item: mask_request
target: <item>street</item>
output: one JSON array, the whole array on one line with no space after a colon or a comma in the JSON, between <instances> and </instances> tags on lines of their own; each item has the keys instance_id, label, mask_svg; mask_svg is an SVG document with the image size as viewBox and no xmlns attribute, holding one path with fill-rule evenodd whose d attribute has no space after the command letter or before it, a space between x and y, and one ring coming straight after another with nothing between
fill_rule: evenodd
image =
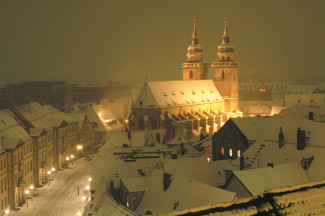
<instances>
[{"instance_id":1,"label":"street","mask_svg":"<svg viewBox=\"0 0 325 216\"><path fill-rule=\"evenodd\" d=\"M21 208L21 210L15 211L11 211L9 215L26 216L76 216L79 211L82 216L83 208L89 198L90 193L86 188L86 186L89 186L90 168L90 161L87 161L82 158L73 162L73 167L71 162L68 169L54 173L53 178L50 183L51 184L47 183L44 187L38 189L39 194L37 197L33 197L33 200L28 200L28 208L26 202ZM79 196L78 193L78 186L79 188Z\"/></svg>"}]
</instances>

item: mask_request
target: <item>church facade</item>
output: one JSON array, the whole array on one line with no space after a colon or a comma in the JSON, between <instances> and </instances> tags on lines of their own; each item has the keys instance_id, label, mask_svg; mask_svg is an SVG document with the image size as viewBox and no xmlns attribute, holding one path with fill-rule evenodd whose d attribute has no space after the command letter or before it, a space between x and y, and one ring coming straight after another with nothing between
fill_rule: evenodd
<instances>
[{"instance_id":1,"label":"church facade","mask_svg":"<svg viewBox=\"0 0 325 216\"><path fill-rule=\"evenodd\" d=\"M183 80L173 81L146 82L131 109L131 114L129 118L129 130L145 130L167 128L167 138L173 138L178 133L189 139L195 132L200 133L208 133L212 134L222 127L223 124L231 117L242 116L242 113L238 111L238 63L234 62L234 47L230 45L228 31L226 22L224 33L222 37L222 43L218 48L218 54L219 60L211 63L203 63L202 47L198 43L198 39L195 22L191 45L188 47L187 58L187 62L183 64ZM214 69L214 80L209 80L207 76L209 67Z\"/></svg>"},{"instance_id":2,"label":"church facade","mask_svg":"<svg viewBox=\"0 0 325 216\"><path fill-rule=\"evenodd\" d=\"M182 64L183 72L183 80L204 80L209 78L207 76L209 68L213 68L214 74L213 80L216 87L224 99L225 103L225 112L230 113L238 112L238 63L234 61L234 47L230 43L230 38L227 27L227 23L225 20L225 27L224 32L222 38L222 44L218 48L218 61L210 63L203 63L203 51L202 47L198 43L198 37L196 28L196 24L194 22L194 29L192 39L192 44L188 47L187 58L187 62Z\"/></svg>"}]
</instances>

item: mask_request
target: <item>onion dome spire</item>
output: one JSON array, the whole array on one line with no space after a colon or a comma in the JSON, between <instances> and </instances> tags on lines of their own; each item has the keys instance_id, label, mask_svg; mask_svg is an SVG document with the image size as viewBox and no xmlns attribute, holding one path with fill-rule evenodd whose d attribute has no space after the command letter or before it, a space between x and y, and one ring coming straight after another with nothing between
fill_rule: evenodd
<instances>
[{"instance_id":1,"label":"onion dome spire","mask_svg":"<svg viewBox=\"0 0 325 216\"><path fill-rule=\"evenodd\" d=\"M228 36L227 23L227 17L225 17L225 27L224 32L222 38L222 45L225 45L223 44L229 43L230 39L229 34Z\"/></svg>"},{"instance_id":2,"label":"onion dome spire","mask_svg":"<svg viewBox=\"0 0 325 216\"><path fill-rule=\"evenodd\" d=\"M194 21L193 22L194 28L192 38L192 45L197 44L198 44L198 38L196 28L196 21L194 16Z\"/></svg>"}]
</instances>

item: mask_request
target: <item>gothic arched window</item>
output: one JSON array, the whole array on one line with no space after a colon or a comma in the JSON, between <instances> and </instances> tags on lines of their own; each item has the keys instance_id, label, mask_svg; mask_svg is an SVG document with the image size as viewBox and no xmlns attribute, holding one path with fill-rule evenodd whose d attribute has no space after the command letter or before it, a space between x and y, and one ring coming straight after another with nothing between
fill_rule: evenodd
<instances>
[{"instance_id":1,"label":"gothic arched window","mask_svg":"<svg viewBox=\"0 0 325 216\"><path fill-rule=\"evenodd\" d=\"M194 72L190 71L190 79L194 78L193 77L193 73Z\"/></svg>"}]
</instances>

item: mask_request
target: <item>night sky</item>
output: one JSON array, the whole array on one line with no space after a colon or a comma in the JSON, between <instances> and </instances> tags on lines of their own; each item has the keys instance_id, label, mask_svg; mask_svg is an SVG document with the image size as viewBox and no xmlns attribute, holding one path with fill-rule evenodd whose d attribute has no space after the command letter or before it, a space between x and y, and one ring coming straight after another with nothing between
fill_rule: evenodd
<instances>
[{"instance_id":1,"label":"night sky","mask_svg":"<svg viewBox=\"0 0 325 216\"><path fill-rule=\"evenodd\" d=\"M239 73L240 81L254 78L260 81L325 81L325 0L277 0L273 1L251 0L200 0L62 0L0 0L0 83L36 80L65 80L71 82L96 83L104 84L110 80L137 81L143 83L146 75L152 80L161 80L182 79L182 62L186 61L187 48L190 44L193 27L193 17L196 16L199 39L199 44L203 46L204 62L217 61L216 49L221 42L224 25L224 17L227 16L231 42L235 47L235 58L239 63Z\"/></svg>"}]
</instances>

